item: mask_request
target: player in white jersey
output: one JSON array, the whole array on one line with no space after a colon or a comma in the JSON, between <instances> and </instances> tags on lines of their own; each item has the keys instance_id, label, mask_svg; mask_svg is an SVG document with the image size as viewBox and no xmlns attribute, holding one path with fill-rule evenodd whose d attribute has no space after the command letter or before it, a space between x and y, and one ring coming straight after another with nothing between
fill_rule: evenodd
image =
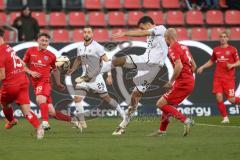
<instances>
[{"instance_id":1,"label":"player in white jersey","mask_svg":"<svg viewBox=\"0 0 240 160\"><path fill-rule=\"evenodd\" d=\"M163 66L168 52L168 48L164 38L164 34L167 29L162 25L156 26L151 18L147 16L144 16L138 20L138 27L142 30L135 30L123 32L118 32L120 33L113 34L113 38L119 38L125 36L136 37L140 37L147 36L147 46L146 50L144 54L139 56L137 55L127 55L122 57L118 57L112 60L112 66L115 67L120 67L118 66L129 68L134 68L138 70L137 75L133 79L136 86L131 95L131 101L129 105L127 114L127 118L123 120L117 128L113 133L113 135L121 135L128 124L132 115L137 109L139 100L146 91L160 70Z\"/></svg>"},{"instance_id":2,"label":"player in white jersey","mask_svg":"<svg viewBox=\"0 0 240 160\"><path fill-rule=\"evenodd\" d=\"M93 40L93 29L88 26L83 29L84 41L79 46L77 50L77 57L74 62L72 68L68 70L68 75L71 75L79 66L81 63L83 70L83 74L75 80L77 84L76 87L77 92L75 98L74 96L74 100L76 105L76 112L77 116L79 119L80 124L85 129L86 125L84 118L84 109L81 103L81 102L89 91L92 91L99 94L99 95L103 100L109 104L119 112L122 118L125 118L125 114L124 110L122 110L120 106L114 99L109 96L104 79L100 73L103 61L108 62L109 60L105 53L104 48L104 47L100 45L100 44Z\"/></svg>"}]
</instances>

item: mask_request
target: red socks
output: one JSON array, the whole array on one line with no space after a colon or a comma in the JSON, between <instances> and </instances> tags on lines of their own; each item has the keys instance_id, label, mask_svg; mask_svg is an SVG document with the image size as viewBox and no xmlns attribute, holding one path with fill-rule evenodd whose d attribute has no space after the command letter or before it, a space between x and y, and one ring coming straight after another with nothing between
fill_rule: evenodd
<instances>
[{"instance_id":1,"label":"red socks","mask_svg":"<svg viewBox=\"0 0 240 160\"><path fill-rule=\"evenodd\" d=\"M226 109L226 107L223 102L218 102L217 105L220 113L222 117L224 117L228 116Z\"/></svg>"},{"instance_id":2,"label":"red socks","mask_svg":"<svg viewBox=\"0 0 240 160\"><path fill-rule=\"evenodd\" d=\"M56 111L56 115L54 117L55 119L69 122L71 121L71 117L60 112L61 111L56 110L55 113Z\"/></svg>"},{"instance_id":3,"label":"red socks","mask_svg":"<svg viewBox=\"0 0 240 160\"><path fill-rule=\"evenodd\" d=\"M167 127L169 123L169 119L170 115L166 114L168 113L162 112L161 120L160 125L160 131L166 131Z\"/></svg>"},{"instance_id":4,"label":"red socks","mask_svg":"<svg viewBox=\"0 0 240 160\"><path fill-rule=\"evenodd\" d=\"M10 122L14 119L13 110L12 106L10 107L3 107L3 112L7 120Z\"/></svg>"},{"instance_id":5,"label":"red socks","mask_svg":"<svg viewBox=\"0 0 240 160\"><path fill-rule=\"evenodd\" d=\"M28 123L32 123L31 124L34 128L38 128L40 124L40 122L35 114L31 111L30 110L29 114L25 115L25 118L30 122Z\"/></svg>"},{"instance_id":6,"label":"red socks","mask_svg":"<svg viewBox=\"0 0 240 160\"><path fill-rule=\"evenodd\" d=\"M161 107L161 110L167 114L171 115L178 119L182 122L186 122L184 121L188 118L185 116L174 107L169 105L165 105Z\"/></svg>"},{"instance_id":7,"label":"red socks","mask_svg":"<svg viewBox=\"0 0 240 160\"><path fill-rule=\"evenodd\" d=\"M49 108L48 109L48 104L47 103L44 103L40 104L40 109L43 122L44 121L48 121L49 117L48 114L49 116L48 112Z\"/></svg>"}]
</instances>

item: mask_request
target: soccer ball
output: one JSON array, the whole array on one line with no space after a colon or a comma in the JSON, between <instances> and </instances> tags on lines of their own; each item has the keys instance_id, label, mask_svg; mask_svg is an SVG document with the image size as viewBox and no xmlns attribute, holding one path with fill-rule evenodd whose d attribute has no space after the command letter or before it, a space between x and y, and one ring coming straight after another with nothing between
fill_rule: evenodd
<instances>
[{"instance_id":1,"label":"soccer ball","mask_svg":"<svg viewBox=\"0 0 240 160\"><path fill-rule=\"evenodd\" d=\"M70 61L68 57L66 56L61 56L58 58L57 59L55 64L57 68L61 71L67 71L69 69L70 65Z\"/></svg>"}]
</instances>

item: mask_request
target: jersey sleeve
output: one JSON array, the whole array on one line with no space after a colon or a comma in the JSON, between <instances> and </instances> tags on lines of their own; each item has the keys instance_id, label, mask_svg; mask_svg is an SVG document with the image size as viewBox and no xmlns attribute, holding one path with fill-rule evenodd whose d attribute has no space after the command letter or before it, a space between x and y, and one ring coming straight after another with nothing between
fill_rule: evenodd
<instances>
[{"instance_id":1,"label":"jersey sleeve","mask_svg":"<svg viewBox=\"0 0 240 160\"><path fill-rule=\"evenodd\" d=\"M239 61L239 57L238 52L236 48L233 48L233 57L235 62L238 61Z\"/></svg>"},{"instance_id":2,"label":"jersey sleeve","mask_svg":"<svg viewBox=\"0 0 240 160\"><path fill-rule=\"evenodd\" d=\"M99 56L100 57L104 55L105 53L104 47L100 45L98 45L97 52Z\"/></svg>"},{"instance_id":3,"label":"jersey sleeve","mask_svg":"<svg viewBox=\"0 0 240 160\"><path fill-rule=\"evenodd\" d=\"M30 52L28 48L27 51L25 53L23 60L25 63L29 63L30 57Z\"/></svg>"},{"instance_id":4,"label":"jersey sleeve","mask_svg":"<svg viewBox=\"0 0 240 160\"><path fill-rule=\"evenodd\" d=\"M166 28L162 25L154 27L153 28L148 30L152 36L164 36L164 34L166 30Z\"/></svg>"},{"instance_id":5,"label":"jersey sleeve","mask_svg":"<svg viewBox=\"0 0 240 160\"><path fill-rule=\"evenodd\" d=\"M0 62L0 68L5 68L5 57L0 51L0 57L1 55Z\"/></svg>"},{"instance_id":6,"label":"jersey sleeve","mask_svg":"<svg viewBox=\"0 0 240 160\"><path fill-rule=\"evenodd\" d=\"M216 57L216 52L214 48L212 55L210 59L211 59L211 61L215 62L217 58Z\"/></svg>"},{"instance_id":7,"label":"jersey sleeve","mask_svg":"<svg viewBox=\"0 0 240 160\"><path fill-rule=\"evenodd\" d=\"M180 59L180 55L182 51L181 48L177 47L176 49L175 47L172 51L172 58L173 62L174 62L179 59Z\"/></svg>"},{"instance_id":8,"label":"jersey sleeve","mask_svg":"<svg viewBox=\"0 0 240 160\"><path fill-rule=\"evenodd\" d=\"M81 55L82 50L81 47L78 47L77 50L77 57L80 57Z\"/></svg>"},{"instance_id":9,"label":"jersey sleeve","mask_svg":"<svg viewBox=\"0 0 240 160\"><path fill-rule=\"evenodd\" d=\"M51 64L50 64L52 69L55 70L56 68L56 64L55 66L56 61L56 57L53 53L52 60Z\"/></svg>"}]
</instances>

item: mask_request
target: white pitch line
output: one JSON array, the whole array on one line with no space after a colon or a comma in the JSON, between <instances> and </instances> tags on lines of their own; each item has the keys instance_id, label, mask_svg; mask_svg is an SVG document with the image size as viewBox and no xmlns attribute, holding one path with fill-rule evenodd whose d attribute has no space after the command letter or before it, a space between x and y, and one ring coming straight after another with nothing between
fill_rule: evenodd
<instances>
[{"instance_id":1,"label":"white pitch line","mask_svg":"<svg viewBox=\"0 0 240 160\"><path fill-rule=\"evenodd\" d=\"M195 123L195 125L203 126L212 127L226 128L240 128L240 126L227 126L223 125L225 126L221 125L208 124L200 123Z\"/></svg>"}]
</instances>

